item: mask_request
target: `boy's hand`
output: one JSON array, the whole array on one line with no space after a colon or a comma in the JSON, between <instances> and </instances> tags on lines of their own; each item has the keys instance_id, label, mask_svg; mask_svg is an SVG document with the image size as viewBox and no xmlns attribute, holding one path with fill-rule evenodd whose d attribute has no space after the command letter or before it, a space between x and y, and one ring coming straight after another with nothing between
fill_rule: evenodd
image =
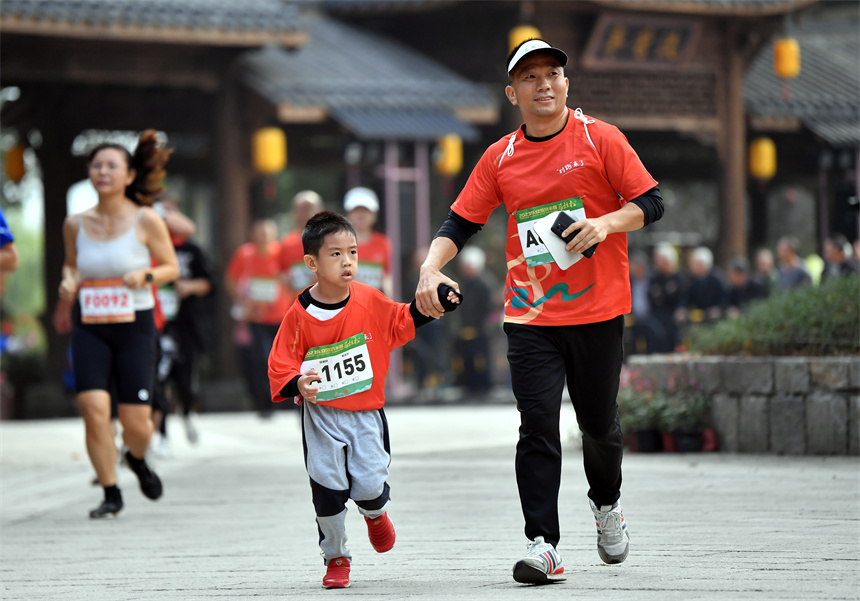
<instances>
[{"instance_id":1,"label":"boy's hand","mask_svg":"<svg viewBox=\"0 0 860 601\"><path fill-rule=\"evenodd\" d=\"M438 299L446 313L453 311L457 308L462 301L463 295L452 287L444 283L440 283L437 288Z\"/></svg>"},{"instance_id":2,"label":"boy's hand","mask_svg":"<svg viewBox=\"0 0 860 601\"><path fill-rule=\"evenodd\" d=\"M317 386L321 381L318 373L315 369L310 369L298 379L298 389L304 400L315 404L315 399L319 392L319 387Z\"/></svg>"}]
</instances>

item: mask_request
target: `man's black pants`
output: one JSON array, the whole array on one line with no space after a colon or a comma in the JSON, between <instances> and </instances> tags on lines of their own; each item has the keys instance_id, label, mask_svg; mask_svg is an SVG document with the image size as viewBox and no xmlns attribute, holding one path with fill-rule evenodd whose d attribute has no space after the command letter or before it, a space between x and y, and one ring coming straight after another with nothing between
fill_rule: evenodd
<instances>
[{"instance_id":1,"label":"man's black pants","mask_svg":"<svg viewBox=\"0 0 860 601\"><path fill-rule=\"evenodd\" d=\"M588 495L598 506L612 504L620 497L623 438L619 422L616 401L623 358L623 315L607 321L590 324L566 326L538 326L506 323L503 328L508 338L508 355L513 390L521 417L520 435L516 451L516 470L519 493L525 520L525 535L532 540L541 535L545 541L555 546L560 539L558 508L562 458L559 423L562 392L566 380L580 429L583 434L583 451L585 474L590 487Z\"/></svg>"}]
</instances>

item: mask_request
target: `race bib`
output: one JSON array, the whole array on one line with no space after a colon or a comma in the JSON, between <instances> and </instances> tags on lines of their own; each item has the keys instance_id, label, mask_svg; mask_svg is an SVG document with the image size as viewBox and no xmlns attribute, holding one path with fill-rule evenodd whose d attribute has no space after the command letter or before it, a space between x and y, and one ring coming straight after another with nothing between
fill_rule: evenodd
<instances>
[{"instance_id":1,"label":"race bib","mask_svg":"<svg viewBox=\"0 0 860 601\"><path fill-rule=\"evenodd\" d=\"M122 278L112 278L108 279L87 279L81 285L79 292L79 299L81 310L82 323L87 324L122 323L135 321L135 314L131 292L124 284Z\"/></svg>"},{"instance_id":2,"label":"race bib","mask_svg":"<svg viewBox=\"0 0 860 601\"><path fill-rule=\"evenodd\" d=\"M384 266L379 264L371 263L364 263L360 261L356 271L355 280L371 286L381 291L382 289L384 274Z\"/></svg>"},{"instance_id":3,"label":"race bib","mask_svg":"<svg viewBox=\"0 0 860 601\"><path fill-rule=\"evenodd\" d=\"M315 402L325 402L363 392L372 388L373 374L364 333L360 333L336 344L310 348L301 366L301 373L306 373L308 369L314 369L320 374L319 391Z\"/></svg>"},{"instance_id":4,"label":"race bib","mask_svg":"<svg viewBox=\"0 0 860 601\"><path fill-rule=\"evenodd\" d=\"M517 211L514 214L517 223L518 233L528 268L554 262L553 258L545 244L534 228L535 222L548 215L563 210L573 215L577 221L586 218L581 197L574 197L568 199Z\"/></svg>"},{"instance_id":5,"label":"race bib","mask_svg":"<svg viewBox=\"0 0 860 601\"><path fill-rule=\"evenodd\" d=\"M181 302L181 298L173 286L166 286L158 289L156 292L161 309L164 316L168 321L173 321L178 314Z\"/></svg>"},{"instance_id":6,"label":"race bib","mask_svg":"<svg viewBox=\"0 0 860 601\"><path fill-rule=\"evenodd\" d=\"M249 283L249 294L252 301L263 303L273 303L278 299L280 283L277 279L271 278L252 278Z\"/></svg>"},{"instance_id":7,"label":"race bib","mask_svg":"<svg viewBox=\"0 0 860 601\"><path fill-rule=\"evenodd\" d=\"M314 274L310 272L304 262L294 264L289 270L289 276L290 286L294 291L299 292L314 284Z\"/></svg>"}]
</instances>

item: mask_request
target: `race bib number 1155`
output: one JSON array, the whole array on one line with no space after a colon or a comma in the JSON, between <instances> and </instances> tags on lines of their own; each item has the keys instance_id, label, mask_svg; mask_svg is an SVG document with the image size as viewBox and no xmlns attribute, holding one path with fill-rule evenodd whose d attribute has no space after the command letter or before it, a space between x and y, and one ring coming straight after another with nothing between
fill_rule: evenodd
<instances>
[{"instance_id":1,"label":"race bib number 1155","mask_svg":"<svg viewBox=\"0 0 860 601\"><path fill-rule=\"evenodd\" d=\"M373 374L364 332L356 335L335 344L311 348L307 353L300 372L305 373L310 369L314 369L320 374L319 393L314 401L325 402L359 393L371 389Z\"/></svg>"}]
</instances>

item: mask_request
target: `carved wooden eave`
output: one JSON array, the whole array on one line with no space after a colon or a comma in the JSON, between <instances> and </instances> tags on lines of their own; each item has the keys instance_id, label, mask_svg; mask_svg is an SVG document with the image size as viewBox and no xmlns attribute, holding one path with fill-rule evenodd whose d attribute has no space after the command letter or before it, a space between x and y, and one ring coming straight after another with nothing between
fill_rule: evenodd
<instances>
[{"instance_id":1,"label":"carved wooden eave","mask_svg":"<svg viewBox=\"0 0 860 601\"><path fill-rule=\"evenodd\" d=\"M0 34L21 34L54 37L159 43L237 47L255 47L267 44L277 44L289 47L299 47L307 41L307 32L289 31L234 30L144 26L113 23L114 24L82 23L36 19L27 19L14 16L0 16Z\"/></svg>"},{"instance_id":2,"label":"carved wooden eave","mask_svg":"<svg viewBox=\"0 0 860 601\"><path fill-rule=\"evenodd\" d=\"M680 14L735 17L762 17L777 16L796 11L818 2L818 0L787 0L764 3L722 2L707 2L700 0L674 1L657 0L592 0L592 2L604 7L628 11L672 13Z\"/></svg>"}]
</instances>

